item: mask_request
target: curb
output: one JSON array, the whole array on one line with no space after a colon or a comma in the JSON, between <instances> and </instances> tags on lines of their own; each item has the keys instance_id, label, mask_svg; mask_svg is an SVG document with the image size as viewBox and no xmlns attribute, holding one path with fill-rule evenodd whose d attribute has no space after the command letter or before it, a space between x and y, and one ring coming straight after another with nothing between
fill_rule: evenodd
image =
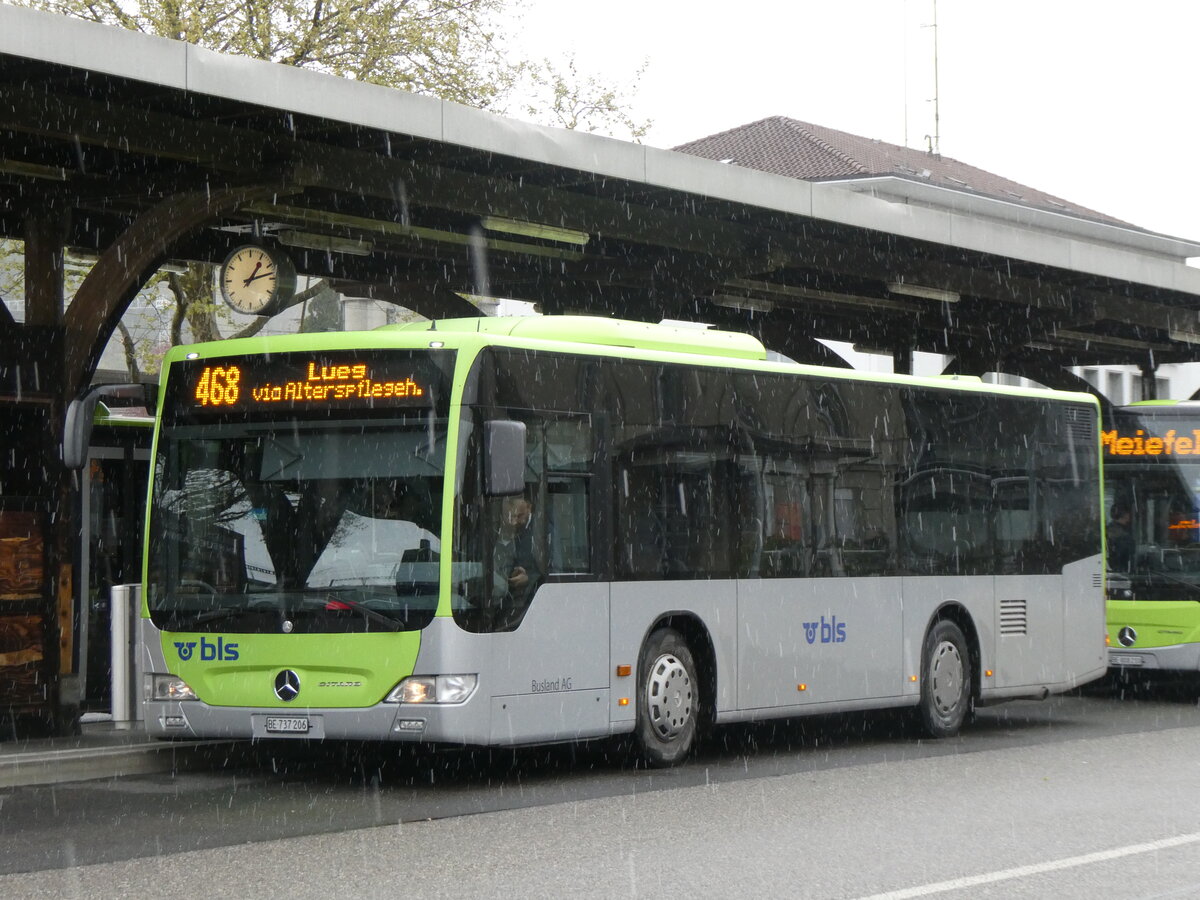
<instances>
[{"instance_id":1,"label":"curb","mask_svg":"<svg viewBox=\"0 0 1200 900\"><path fill-rule=\"evenodd\" d=\"M0 788L43 785L198 769L212 765L211 752L216 748L228 748L240 743L231 741L204 741L180 743L154 741L112 746L39 749L0 755Z\"/></svg>"}]
</instances>

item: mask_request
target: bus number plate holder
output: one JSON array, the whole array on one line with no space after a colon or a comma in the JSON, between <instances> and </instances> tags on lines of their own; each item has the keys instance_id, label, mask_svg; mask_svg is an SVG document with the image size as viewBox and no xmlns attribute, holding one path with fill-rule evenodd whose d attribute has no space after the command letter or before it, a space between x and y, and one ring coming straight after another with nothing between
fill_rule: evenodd
<instances>
[{"instance_id":1,"label":"bus number plate holder","mask_svg":"<svg viewBox=\"0 0 1200 900\"><path fill-rule=\"evenodd\" d=\"M1139 655L1115 655L1110 655L1109 664L1114 666L1137 667L1143 666L1145 661L1143 656Z\"/></svg>"},{"instance_id":2,"label":"bus number plate holder","mask_svg":"<svg viewBox=\"0 0 1200 900\"><path fill-rule=\"evenodd\" d=\"M269 733L308 733L310 729L309 718L301 717L269 716L265 722L265 730Z\"/></svg>"}]
</instances>

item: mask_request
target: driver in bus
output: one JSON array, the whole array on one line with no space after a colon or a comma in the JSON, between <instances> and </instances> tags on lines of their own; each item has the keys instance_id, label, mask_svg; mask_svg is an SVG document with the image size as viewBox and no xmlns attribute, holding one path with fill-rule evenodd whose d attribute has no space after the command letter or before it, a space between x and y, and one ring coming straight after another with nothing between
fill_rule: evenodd
<instances>
[{"instance_id":1,"label":"driver in bus","mask_svg":"<svg viewBox=\"0 0 1200 900\"><path fill-rule=\"evenodd\" d=\"M535 553L534 536L532 525L533 502L523 494L504 498L502 502L500 528L494 551L494 569L493 602L498 605L507 603L514 606L519 606L530 598L541 577L541 570Z\"/></svg>"},{"instance_id":2,"label":"driver in bus","mask_svg":"<svg viewBox=\"0 0 1200 900\"><path fill-rule=\"evenodd\" d=\"M1133 560L1134 544L1132 529L1132 511L1123 501L1117 501L1112 504L1110 512L1110 520L1106 528L1106 536L1108 565L1111 570L1124 572L1129 571Z\"/></svg>"}]
</instances>

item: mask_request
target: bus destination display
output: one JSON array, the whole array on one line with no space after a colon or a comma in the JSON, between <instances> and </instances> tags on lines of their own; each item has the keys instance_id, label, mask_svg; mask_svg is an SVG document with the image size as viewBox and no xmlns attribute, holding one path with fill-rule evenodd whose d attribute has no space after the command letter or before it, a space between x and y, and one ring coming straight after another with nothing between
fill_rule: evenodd
<instances>
[{"instance_id":1,"label":"bus destination display","mask_svg":"<svg viewBox=\"0 0 1200 900\"><path fill-rule=\"evenodd\" d=\"M1114 429L1101 431L1101 442L1106 457L1200 456L1200 429L1190 431L1179 431L1171 429L1160 435L1148 434L1142 429L1137 429L1131 435Z\"/></svg>"},{"instance_id":2,"label":"bus destination display","mask_svg":"<svg viewBox=\"0 0 1200 900\"><path fill-rule=\"evenodd\" d=\"M183 379L175 378L175 390L183 395L185 409L192 413L247 412L277 408L317 410L325 408L349 409L388 406L422 406L431 404L446 376L430 357L401 351L396 353L320 354L287 354L269 359L257 358L188 360L179 367Z\"/></svg>"}]
</instances>

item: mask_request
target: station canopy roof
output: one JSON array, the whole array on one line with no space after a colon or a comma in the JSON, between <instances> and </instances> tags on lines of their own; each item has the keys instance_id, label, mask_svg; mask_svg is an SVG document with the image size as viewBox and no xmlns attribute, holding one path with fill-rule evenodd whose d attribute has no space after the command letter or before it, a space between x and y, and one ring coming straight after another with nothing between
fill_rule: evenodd
<instances>
[{"instance_id":1,"label":"station canopy roof","mask_svg":"<svg viewBox=\"0 0 1200 900\"><path fill-rule=\"evenodd\" d=\"M891 178L815 181L597 136L531 125L439 100L0 4L0 235L21 239L31 215L61 214L64 242L80 251L102 252L141 219L198 196L245 188L239 199L170 245L166 259L219 261L234 246L251 238L287 249L303 274L327 278L342 294L388 299L432 317L466 312L462 294L532 300L545 312L590 312L650 321L679 318L758 333L768 346L799 360L820 361L818 336L897 353L928 351L955 355L960 371L1003 370L1032 376L1049 366L1191 361L1200 345L1200 271L1185 264L1200 246L1096 216L1008 201L941 184ZM0 310L0 328L17 328L12 316Z\"/></svg>"}]
</instances>

